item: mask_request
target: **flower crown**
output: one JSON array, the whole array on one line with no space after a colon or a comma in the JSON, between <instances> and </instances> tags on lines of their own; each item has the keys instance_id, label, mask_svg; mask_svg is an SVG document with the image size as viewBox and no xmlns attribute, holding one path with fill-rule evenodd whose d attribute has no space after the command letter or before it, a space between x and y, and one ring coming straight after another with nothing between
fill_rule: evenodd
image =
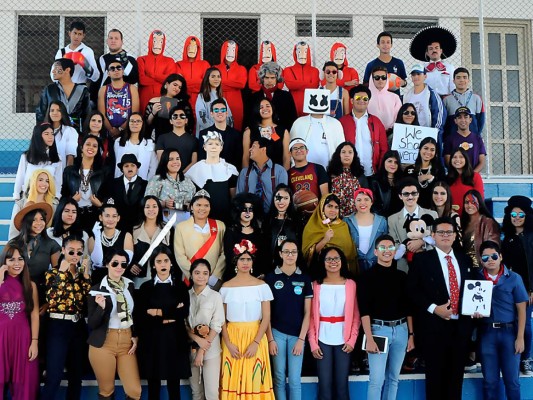
<instances>
[{"instance_id":1,"label":"flower crown","mask_svg":"<svg viewBox=\"0 0 533 400\"><path fill-rule=\"evenodd\" d=\"M234 245L233 251L235 255L240 255L244 253L245 252L247 252L253 255L257 250L256 246L250 241L245 239L244 239L239 243Z\"/></svg>"}]
</instances>

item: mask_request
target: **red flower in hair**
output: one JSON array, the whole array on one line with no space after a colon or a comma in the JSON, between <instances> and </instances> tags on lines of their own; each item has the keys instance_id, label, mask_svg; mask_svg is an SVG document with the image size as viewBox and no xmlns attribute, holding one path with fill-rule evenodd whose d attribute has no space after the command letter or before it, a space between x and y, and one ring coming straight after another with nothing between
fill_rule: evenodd
<instances>
[{"instance_id":1,"label":"red flower in hair","mask_svg":"<svg viewBox=\"0 0 533 400\"><path fill-rule=\"evenodd\" d=\"M240 243L236 244L235 245L233 249L234 254L236 255L240 255L244 253L245 252L247 252L253 255L257 250L256 246L250 241L245 239L242 239Z\"/></svg>"}]
</instances>

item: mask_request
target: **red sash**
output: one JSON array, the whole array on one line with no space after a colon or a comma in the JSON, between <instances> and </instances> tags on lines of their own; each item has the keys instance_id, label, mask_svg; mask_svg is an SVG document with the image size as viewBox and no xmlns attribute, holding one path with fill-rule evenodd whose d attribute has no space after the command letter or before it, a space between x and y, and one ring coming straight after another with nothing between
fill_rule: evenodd
<instances>
[{"instance_id":1,"label":"red sash","mask_svg":"<svg viewBox=\"0 0 533 400\"><path fill-rule=\"evenodd\" d=\"M208 222L210 229L210 237L195 254L191 257L190 261L191 263L198 259L203 258L207 253L215 241L217 236L218 230L216 220L208 218ZM189 285L189 280L184 276L184 281L187 286Z\"/></svg>"}]
</instances>

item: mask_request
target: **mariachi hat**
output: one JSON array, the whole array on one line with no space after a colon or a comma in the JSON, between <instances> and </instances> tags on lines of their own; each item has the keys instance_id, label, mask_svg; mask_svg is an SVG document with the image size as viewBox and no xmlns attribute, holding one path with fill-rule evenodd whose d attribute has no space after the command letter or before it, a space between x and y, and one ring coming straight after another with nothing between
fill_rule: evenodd
<instances>
[{"instance_id":1,"label":"mariachi hat","mask_svg":"<svg viewBox=\"0 0 533 400\"><path fill-rule=\"evenodd\" d=\"M136 156L133 154L127 153L129 154L124 154L121 159L121 162L117 164L118 168L121 170L122 170L123 165L128 163L132 163L134 164L139 168L141 167L141 163L137 160Z\"/></svg>"},{"instance_id":2,"label":"mariachi hat","mask_svg":"<svg viewBox=\"0 0 533 400\"><path fill-rule=\"evenodd\" d=\"M512 209L516 207L521 209L527 214L533 213L532 207L532 200L528 197L520 195L514 195L508 199L508 203L505 208L504 213L506 214L511 213Z\"/></svg>"},{"instance_id":3,"label":"mariachi hat","mask_svg":"<svg viewBox=\"0 0 533 400\"><path fill-rule=\"evenodd\" d=\"M454 34L446 28L438 26L431 26L423 29L416 33L409 46L411 55L416 59L422 61L427 61L426 54L427 46L434 42L438 42L440 45L443 52L441 58L444 59L453 55L457 47L457 40Z\"/></svg>"},{"instance_id":4,"label":"mariachi hat","mask_svg":"<svg viewBox=\"0 0 533 400\"><path fill-rule=\"evenodd\" d=\"M14 225L16 229L20 231L22 226L22 222L25 216L32 211L36 210L40 210L44 211L45 215L45 221L47 226L51 219L53 214L53 210L51 205L47 203L43 202L38 203L34 203L24 207L17 213L14 219Z\"/></svg>"}]
</instances>

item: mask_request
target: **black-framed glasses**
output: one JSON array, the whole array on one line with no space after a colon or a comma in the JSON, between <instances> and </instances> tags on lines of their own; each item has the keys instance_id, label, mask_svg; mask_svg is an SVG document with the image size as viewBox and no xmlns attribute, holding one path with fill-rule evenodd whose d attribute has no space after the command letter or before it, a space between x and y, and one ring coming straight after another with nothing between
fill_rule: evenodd
<instances>
[{"instance_id":1,"label":"black-framed glasses","mask_svg":"<svg viewBox=\"0 0 533 400\"><path fill-rule=\"evenodd\" d=\"M334 262L337 263L341 261L341 260L340 256L336 256L334 257L325 257L324 261L330 263Z\"/></svg>"},{"instance_id":2,"label":"black-framed glasses","mask_svg":"<svg viewBox=\"0 0 533 400\"><path fill-rule=\"evenodd\" d=\"M416 197L420 194L419 193L418 191L415 191L411 192L402 192L401 194L402 196L407 198L408 197L413 196L411 197Z\"/></svg>"},{"instance_id":3,"label":"black-framed glasses","mask_svg":"<svg viewBox=\"0 0 533 400\"><path fill-rule=\"evenodd\" d=\"M444 237L453 235L455 232L452 230L437 230L435 233L440 236L442 236Z\"/></svg>"},{"instance_id":4,"label":"black-framed glasses","mask_svg":"<svg viewBox=\"0 0 533 400\"><path fill-rule=\"evenodd\" d=\"M499 254L495 252L489 255L482 255L481 258L482 262L486 263L487 262L488 262L490 258L495 261L499 259Z\"/></svg>"},{"instance_id":5,"label":"black-framed glasses","mask_svg":"<svg viewBox=\"0 0 533 400\"><path fill-rule=\"evenodd\" d=\"M514 211L510 213L510 216L513 218L523 218L525 217L525 213L523 212L516 212Z\"/></svg>"},{"instance_id":6,"label":"black-framed glasses","mask_svg":"<svg viewBox=\"0 0 533 400\"><path fill-rule=\"evenodd\" d=\"M72 256L76 255L78 256L82 256L83 254L83 252L81 251L76 252L73 250L69 251L68 250L68 255Z\"/></svg>"},{"instance_id":7,"label":"black-framed glasses","mask_svg":"<svg viewBox=\"0 0 533 400\"><path fill-rule=\"evenodd\" d=\"M293 256L298 255L298 250L282 250L281 253L286 256L289 255Z\"/></svg>"},{"instance_id":8,"label":"black-framed glasses","mask_svg":"<svg viewBox=\"0 0 533 400\"><path fill-rule=\"evenodd\" d=\"M394 251L396 250L396 246L394 245L384 246L386 245L379 245L377 248L377 250L381 252L390 251Z\"/></svg>"},{"instance_id":9,"label":"black-framed glasses","mask_svg":"<svg viewBox=\"0 0 533 400\"><path fill-rule=\"evenodd\" d=\"M171 117L172 120L183 119L181 120L187 119L187 116L184 114L173 114Z\"/></svg>"},{"instance_id":10,"label":"black-framed glasses","mask_svg":"<svg viewBox=\"0 0 533 400\"><path fill-rule=\"evenodd\" d=\"M387 80L387 75L375 75L374 74L373 79L377 81L382 80L384 81Z\"/></svg>"},{"instance_id":11,"label":"black-framed glasses","mask_svg":"<svg viewBox=\"0 0 533 400\"><path fill-rule=\"evenodd\" d=\"M120 71L124 68L121 66L111 66L107 69L111 72L118 71Z\"/></svg>"},{"instance_id":12,"label":"black-framed glasses","mask_svg":"<svg viewBox=\"0 0 533 400\"><path fill-rule=\"evenodd\" d=\"M403 115L406 116L410 115L412 116L416 116L416 111L412 111L406 110L404 112L403 110Z\"/></svg>"},{"instance_id":13,"label":"black-framed glasses","mask_svg":"<svg viewBox=\"0 0 533 400\"><path fill-rule=\"evenodd\" d=\"M254 208L252 207L242 207L241 212L249 213L253 213L254 212Z\"/></svg>"},{"instance_id":14,"label":"black-framed glasses","mask_svg":"<svg viewBox=\"0 0 533 400\"><path fill-rule=\"evenodd\" d=\"M306 150L306 146L304 145L297 147L296 146L292 147L291 151L297 152L304 151Z\"/></svg>"},{"instance_id":15,"label":"black-framed glasses","mask_svg":"<svg viewBox=\"0 0 533 400\"><path fill-rule=\"evenodd\" d=\"M116 261L114 261L110 263L110 264L112 268L117 268L120 264L121 268L126 269L128 265L128 263L124 261L122 262Z\"/></svg>"}]
</instances>

